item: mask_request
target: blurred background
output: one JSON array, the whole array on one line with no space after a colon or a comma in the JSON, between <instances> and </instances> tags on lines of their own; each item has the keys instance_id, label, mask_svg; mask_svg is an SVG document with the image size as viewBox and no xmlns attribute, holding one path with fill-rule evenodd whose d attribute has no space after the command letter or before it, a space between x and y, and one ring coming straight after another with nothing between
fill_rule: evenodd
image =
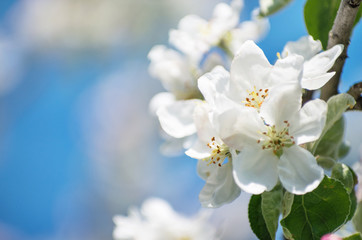
<instances>
[{"instance_id":1,"label":"blurred background","mask_svg":"<svg viewBox=\"0 0 362 240\"><path fill-rule=\"evenodd\" d=\"M196 161L185 156L175 157L164 157L158 152L162 141L157 120L149 114L148 103L153 95L163 90L159 81L148 76L147 52L156 44L167 44L169 29L177 27L178 20L187 14L194 13L206 18L210 18L214 5L221 0L152 0L1 0L0 5L0 240L7 240L83 240L112 239L113 224L112 217L116 214L126 214L129 206L138 206L149 196L165 198L178 211L187 215L193 215L200 209L198 194L205 183L196 175ZM281 52L286 41L294 41L307 34L303 19L303 1L295 1L277 14L270 17L271 28L269 34L258 43L272 63L276 60L276 53ZM250 195L243 194L231 204L215 210L212 219L216 226L225 230L224 239L255 239L247 221L247 206ZM354 83L362 80L361 56L362 49L357 43L362 42L362 29L359 23L354 32L340 90L345 91ZM362 136L360 129L362 112L348 112L346 138L351 142L352 150L345 160L350 165L358 160ZM247 0L240 20L248 20L259 1Z\"/></svg>"}]
</instances>

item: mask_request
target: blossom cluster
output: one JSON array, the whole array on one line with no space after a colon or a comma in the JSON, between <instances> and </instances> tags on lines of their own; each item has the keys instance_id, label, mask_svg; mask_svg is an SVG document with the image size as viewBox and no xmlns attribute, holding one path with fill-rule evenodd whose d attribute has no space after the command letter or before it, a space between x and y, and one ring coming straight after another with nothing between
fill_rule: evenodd
<instances>
[{"instance_id":1,"label":"blossom cluster","mask_svg":"<svg viewBox=\"0 0 362 240\"><path fill-rule=\"evenodd\" d=\"M268 27L267 19L258 18L258 10L253 11L253 20L239 24L239 15L242 5L242 1L232 1L230 6L223 3L215 7L213 18L209 22L194 15L187 16L180 21L179 29L170 31L170 42L179 52L163 46L155 46L149 54L151 75L160 79L167 92L156 95L151 102L151 109L157 114L161 127L170 139L167 151L171 152L180 146L184 147L186 155L198 160L198 174L207 182L199 195L200 203L205 207L218 207L235 199L243 191L253 194L260 194L280 184L289 192L300 195L314 190L324 178L324 171L317 163L315 156L305 148L307 143L314 142L320 137L326 121L327 103L319 99L311 100L302 106L302 95L305 90L319 90L335 73L327 72L344 49L341 44L323 52L321 43L310 36L305 36L295 42L288 42L274 64L270 63L262 51L254 42L264 34ZM221 51L214 51L215 46Z\"/></svg>"},{"instance_id":2,"label":"blossom cluster","mask_svg":"<svg viewBox=\"0 0 362 240\"><path fill-rule=\"evenodd\" d=\"M201 211L196 215L192 217L183 216L175 212L167 202L161 199L155 198L148 198L142 205L141 209L134 208L130 208L128 216L117 215L113 219L116 225L113 233L114 239L119 240L137 239L138 240L171 240L176 239L203 240L214 240L218 239L218 234L214 226L209 223L208 224L209 212Z\"/></svg>"}]
</instances>

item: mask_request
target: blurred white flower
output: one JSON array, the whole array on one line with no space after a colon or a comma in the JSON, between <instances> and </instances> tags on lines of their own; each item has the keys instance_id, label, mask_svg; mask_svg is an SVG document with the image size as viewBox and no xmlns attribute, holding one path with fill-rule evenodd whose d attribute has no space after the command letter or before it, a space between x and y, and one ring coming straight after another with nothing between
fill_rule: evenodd
<instances>
[{"instance_id":1,"label":"blurred white flower","mask_svg":"<svg viewBox=\"0 0 362 240\"><path fill-rule=\"evenodd\" d=\"M199 60L212 47L217 46L221 47L233 56L245 40L258 40L265 35L269 28L269 23L267 19L258 17L259 10L254 10L252 16L252 20L243 22L239 26L240 13L243 7L243 0L233 0L230 4L220 3L215 6L212 18L208 21L196 15L188 15L181 19L177 29L170 30L170 43L192 58Z\"/></svg>"},{"instance_id":2,"label":"blurred white flower","mask_svg":"<svg viewBox=\"0 0 362 240\"><path fill-rule=\"evenodd\" d=\"M148 55L150 62L149 71L150 75L160 80L164 88L168 91L173 94L176 100L185 99L200 98L201 96L197 86L197 79L204 73L211 70L215 66L223 63L222 57L217 53L211 53L207 56L202 64L197 61L193 61L192 59L185 55L172 49L170 49L162 45L155 45L150 51Z\"/></svg>"},{"instance_id":3,"label":"blurred white flower","mask_svg":"<svg viewBox=\"0 0 362 240\"><path fill-rule=\"evenodd\" d=\"M199 240L209 240L218 239L215 227L208 223L209 213L204 211L201 211L196 215L190 218L181 215L175 212L167 202L161 199L155 198L150 198L143 203L141 209L131 208L128 216L115 216L113 219L116 225L113 233L114 239L119 240Z\"/></svg>"},{"instance_id":4,"label":"blurred white flower","mask_svg":"<svg viewBox=\"0 0 362 240\"><path fill-rule=\"evenodd\" d=\"M322 51L322 45L319 40L315 41L312 36L305 36L294 42L288 42L285 46L282 53L282 57L284 58L291 55L298 55L303 56L304 60L303 78L301 82L302 88L313 90L319 89L323 86L334 76L335 72L327 72L333 65L336 60L342 52L344 48L342 44L339 44L326 51Z\"/></svg>"},{"instance_id":5,"label":"blurred white flower","mask_svg":"<svg viewBox=\"0 0 362 240\"><path fill-rule=\"evenodd\" d=\"M214 9L212 18L208 21L196 15L188 15L181 19L178 26L178 29L174 29L170 31L170 43L187 55L195 59L201 59L202 55L206 52L213 46L217 46L228 31L236 27L239 21L240 12L243 6L243 0L233 0L230 5L223 3L217 4Z\"/></svg>"}]
</instances>

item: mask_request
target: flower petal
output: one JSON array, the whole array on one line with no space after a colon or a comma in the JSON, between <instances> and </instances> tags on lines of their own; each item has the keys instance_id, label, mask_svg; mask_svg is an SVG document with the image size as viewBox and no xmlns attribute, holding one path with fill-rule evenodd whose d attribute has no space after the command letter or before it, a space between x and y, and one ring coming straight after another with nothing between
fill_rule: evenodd
<instances>
[{"instance_id":1,"label":"flower petal","mask_svg":"<svg viewBox=\"0 0 362 240\"><path fill-rule=\"evenodd\" d=\"M196 132L196 128L193 121L193 115L194 109L197 104L202 103L202 101L194 99L194 100L177 101L172 104L166 106L160 107L156 113L158 117L162 128L165 132L171 136L176 138L180 138L194 134Z\"/></svg>"},{"instance_id":2,"label":"flower petal","mask_svg":"<svg viewBox=\"0 0 362 240\"><path fill-rule=\"evenodd\" d=\"M226 163L220 167L213 164L209 165L204 161L199 161L198 166L198 172L206 181L205 185L201 191L199 197L200 202L203 207L214 208L219 207L227 203L231 202L240 195L241 190L235 183L232 172L232 166L231 162Z\"/></svg>"},{"instance_id":3,"label":"flower petal","mask_svg":"<svg viewBox=\"0 0 362 240\"><path fill-rule=\"evenodd\" d=\"M315 158L310 152L298 146L295 145L289 148L284 148L283 154L280 158L278 166L280 180L285 189L294 194L304 194L308 192L312 191L317 187L324 177L324 173L322 168L318 166Z\"/></svg>"},{"instance_id":4,"label":"flower petal","mask_svg":"<svg viewBox=\"0 0 362 240\"><path fill-rule=\"evenodd\" d=\"M241 150L245 145L253 145L257 143L261 135L258 133L266 131L266 128L262 120L257 112L254 108L233 108L215 117L215 126L220 137L226 145L235 149Z\"/></svg>"},{"instance_id":5,"label":"flower petal","mask_svg":"<svg viewBox=\"0 0 362 240\"><path fill-rule=\"evenodd\" d=\"M310 90L315 90L319 89L325 85L335 74L335 72L327 72L329 73L320 74L313 76L307 76L303 75L303 77L301 83L302 88Z\"/></svg>"},{"instance_id":6,"label":"flower petal","mask_svg":"<svg viewBox=\"0 0 362 240\"><path fill-rule=\"evenodd\" d=\"M209 50L210 46L206 42L196 38L188 33L184 31L180 30L171 29L169 33L169 42L178 49L188 56L191 60L195 62L199 62L202 58L203 54Z\"/></svg>"},{"instance_id":7,"label":"flower petal","mask_svg":"<svg viewBox=\"0 0 362 240\"><path fill-rule=\"evenodd\" d=\"M264 119L267 124L272 125L276 125L278 129L278 127L284 127L283 121L287 121L291 118L297 113L301 106L302 94L301 88L299 83L286 83L282 85L274 87L270 89L268 97L262 105L260 109L260 114Z\"/></svg>"},{"instance_id":8,"label":"flower petal","mask_svg":"<svg viewBox=\"0 0 362 240\"><path fill-rule=\"evenodd\" d=\"M315 77L319 75L319 74L326 73L333 65L336 60L342 52L343 50L343 44L339 44L326 51L320 53L311 58L310 60L305 62L304 67L304 74L303 74L306 78Z\"/></svg>"},{"instance_id":9,"label":"flower petal","mask_svg":"<svg viewBox=\"0 0 362 240\"><path fill-rule=\"evenodd\" d=\"M253 194L260 194L266 191L272 190L278 181L278 171L277 169L278 159L272 152L272 150L262 150L261 146L257 145L252 147L246 147L238 154L232 154L233 162L233 172L236 183L240 188L246 192Z\"/></svg>"},{"instance_id":10,"label":"flower petal","mask_svg":"<svg viewBox=\"0 0 362 240\"><path fill-rule=\"evenodd\" d=\"M175 97L172 93L168 92L162 92L157 94L150 100L149 109L149 110L152 115L156 115L157 110L161 107L164 106L166 106L175 102L176 101Z\"/></svg>"},{"instance_id":11,"label":"flower petal","mask_svg":"<svg viewBox=\"0 0 362 240\"><path fill-rule=\"evenodd\" d=\"M296 54L299 55L303 56L305 60L309 60L319 52L322 50L322 45L320 41L319 40L315 41L312 36L306 36L302 37L298 40L294 42L288 42L285 46L282 52L282 57L284 58L288 56Z\"/></svg>"},{"instance_id":12,"label":"flower petal","mask_svg":"<svg viewBox=\"0 0 362 240\"><path fill-rule=\"evenodd\" d=\"M285 83L292 83L299 84L302 78L302 73L304 60L302 56L297 55L293 55L282 59L278 59L272 69L269 76L267 81L268 85L267 87Z\"/></svg>"},{"instance_id":13,"label":"flower petal","mask_svg":"<svg viewBox=\"0 0 362 240\"><path fill-rule=\"evenodd\" d=\"M205 74L198 79L198 87L205 99L210 105L214 105L215 103L215 98L218 92L219 93L225 92L228 85L230 79L230 75L228 71L226 71L224 67L220 66L216 66L211 72Z\"/></svg>"},{"instance_id":14,"label":"flower petal","mask_svg":"<svg viewBox=\"0 0 362 240\"><path fill-rule=\"evenodd\" d=\"M231 76L231 80L234 84L239 86L244 90L252 90L254 86L258 86L264 84L271 69L271 66L263 52L253 41L248 40L242 45L234 59L231 64L231 68L230 72Z\"/></svg>"},{"instance_id":15,"label":"flower petal","mask_svg":"<svg viewBox=\"0 0 362 240\"><path fill-rule=\"evenodd\" d=\"M316 99L306 103L298 113L294 115L294 116L290 121L291 126L289 130L291 135L293 136L295 140L297 145L305 143L314 141L318 139L324 127L326 119L327 107L328 106L326 102L320 99Z\"/></svg>"}]
</instances>

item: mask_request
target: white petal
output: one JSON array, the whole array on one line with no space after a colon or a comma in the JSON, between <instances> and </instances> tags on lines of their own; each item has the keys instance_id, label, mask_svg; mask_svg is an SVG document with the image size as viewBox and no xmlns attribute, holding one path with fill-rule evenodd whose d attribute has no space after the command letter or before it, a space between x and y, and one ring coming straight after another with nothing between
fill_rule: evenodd
<instances>
[{"instance_id":1,"label":"white petal","mask_svg":"<svg viewBox=\"0 0 362 240\"><path fill-rule=\"evenodd\" d=\"M315 41L312 36L306 36L302 37L298 40L294 42L288 42L285 46L282 53L282 57L284 58L288 56L296 54L299 55L303 56L305 60L309 60L319 52L322 50L322 45L320 41L319 40Z\"/></svg>"},{"instance_id":2,"label":"white petal","mask_svg":"<svg viewBox=\"0 0 362 240\"><path fill-rule=\"evenodd\" d=\"M241 47L238 52L231 64L231 68L230 72L231 76L231 81L245 89L253 89L254 86L262 85L271 70L271 66L263 52L253 41L246 41Z\"/></svg>"},{"instance_id":3,"label":"white petal","mask_svg":"<svg viewBox=\"0 0 362 240\"><path fill-rule=\"evenodd\" d=\"M336 60L342 52L343 50L343 45L339 44L328 50L320 53L311 58L310 60L305 62L304 67L304 75L307 77L313 77L317 75L322 73L326 73L333 65Z\"/></svg>"},{"instance_id":4,"label":"white petal","mask_svg":"<svg viewBox=\"0 0 362 240\"><path fill-rule=\"evenodd\" d=\"M278 172L277 168L278 158L273 154L271 150L262 150L261 145L257 145L253 147L246 147L237 155L233 154L233 170L234 178L237 184L240 188L246 192L253 194L261 194L262 192L272 190L278 181Z\"/></svg>"},{"instance_id":5,"label":"white petal","mask_svg":"<svg viewBox=\"0 0 362 240\"><path fill-rule=\"evenodd\" d=\"M186 155L192 158L201 160L207 158L208 158L211 156L211 152L209 147L207 146L205 142L201 141L196 141L196 143L189 149L185 152Z\"/></svg>"},{"instance_id":6,"label":"white petal","mask_svg":"<svg viewBox=\"0 0 362 240\"><path fill-rule=\"evenodd\" d=\"M322 168L318 166L316 160L312 154L308 151L298 146L295 145L289 148L284 148L283 153L279 161L278 167L279 171L279 177L281 182L285 189L294 194L304 194L308 192L312 191L317 187L324 177L324 173Z\"/></svg>"},{"instance_id":7,"label":"white petal","mask_svg":"<svg viewBox=\"0 0 362 240\"><path fill-rule=\"evenodd\" d=\"M171 136L176 138L180 138L194 134L196 132L196 128L193 121L193 117L194 107L198 104L203 102L200 100L187 100L183 101L176 101L175 103L159 108L157 112L158 117L162 128L165 132Z\"/></svg>"},{"instance_id":8,"label":"white petal","mask_svg":"<svg viewBox=\"0 0 362 240\"><path fill-rule=\"evenodd\" d=\"M202 58L203 54L209 50L210 49L210 45L200 39L198 39L188 33L184 31L178 30L173 30L175 29L169 31L169 42L195 62L199 62Z\"/></svg>"},{"instance_id":9,"label":"white petal","mask_svg":"<svg viewBox=\"0 0 362 240\"><path fill-rule=\"evenodd\" d=\"M203 207L215 208L223 205L232 201L239 196L241 191L239 187L235 183L232 172L232 166L231 162L226 163L220 167L213 164L209 165L204 161L199 161L198 166L198 171L200 175L203 175L203 177L206 181L205 185L201 191L199 197L200 202Z\"/></svg>"},{"instance_id":10,"label":"white petal","mask_svg":"<svg viewBox=\"0 0 362 240\"><path fill-rule=\"evenodd\" d=\"M218 137L215 130L210 121L209 116L210 108L208 104L204 102L201 102L203 103L198 104L195 108L193 116L194 121L197 131L198 138L203 142L205 143L205 145L210 142L211 138L214 137L218 138Z\"/></svg>"},{"instance_id":11,"label":"white petal","mask_svg":"<svg viewBox=\"0 0 362 240\"><path fill-rule=\"evenodd\" d=\"M313 76L307 76L303 75L303 77L301 83L302 88L310 90L315 90L319 89L325 85L335 74L335 72L327 72L329 73L320 74Z\"/></svg>"},{"instance_id":12,"label":"white petal","mask_svg":"<svg viewBox=\"0 0 362 240\"><path fill-rule=\"evenodd\" d=\"M166 222L176 214L172 208L169 204L169 203L161 199L157 198L148 198L142 205L141 211L145 218L149 221L154 223L161 222Z\"/></svg>"},{"instance_id":13,"label":"white petal","mask_svg":"<svg viewBox=\"0 0 362 240\"><path fill-rule=\"evenodd\" d=\"M149 110L152 115L156 115L157 110L161 107L164 106L166 106L176 101L175 97L172 93L166 92L162 92L157 94L151 99L149 106Z\"/></svg>"},{"instance_id":14,"label":"white petal","mask_svg":"<svg viewBox=\"0 0 362 240\"><path fill-rule=\"evenodd\" d=\"M290 130L289 128L290 133L294 138L298 146L299 145L305 143L314 141L318 139L324 127L326 119L327 107L328 106L326 102L320 99L316 99L306 103L302 108L290 121Z\"/></svg>"},{"instance_id":15,"label":"white petal","mask_svg":"<svg viewBox=\"0 0 362 240\"><path fill-rule=\"evenodd\" d=\"M194 78L191 73L192 66L192 62L184 56L174 50L169 49L162 45L158 45L153 47L149 53L147 57L151 60L149 68L150 75L161 80L163 87L167 90L171 92L176 95L189 95L189 92L195 91L196 87L196 82Z\"/></svg>"},{"instance_id":16,"label":"white petal","mask_svg":"<svg viewBox=\"0 0 362 240\"><path fill-rule=\"evenodd\" d=\"M228 71L227 71L221 66L217 66L210 72L205 74L198 79L198 87L205 99L210 105L214 105L215 103L214 102L216 94L224 92L228 85L230 79L230 75Z\"/></svg>"},{"instance_id":17,"label":"white petal","mask_svg":"<svg viewBox=\"0 0 362 240\"><path fill-rule=\"evenodd\" d=\"M274 86L281 83L287 83L292 82L296 84L300 82L302 78L303 63L304 61L303 57L302 57L298 55L293 55L282 59L278 59L274 66L273 66L267 81L264 81L272 86ZM269 88L269 85L264 86Z\"/></svg>"},{"instance_id":18,"label":"white petal","mask_svg":"<svg viewBox=\"0 0 362 240\"><path fill-rule=\"evenodd\" d=\"M300 87L298 83L286 83L279 86L274 87L269 91L269 95L265 101L262 105L260 110L260 114L269 125L276 125L276 127L284 127L283 121L287 121L295 115L299 110L301 106L301 102L302 92Z\"/></svg>"},{"instance_id":19,"label":"white petal","mask_svg":"<svg viewBox=\"0 0 362 240\"><path fill-rule=\"evenodd\" d=\"M261 136L260 132L266 131L266 128L262 120L256 110L253 108L244 107L246 108L236 108L228 110L216 117L217 124L215 124L220 138L230 147L240 150L246 145L252 145L257 143Z\"/></svg>"},{"instance_id":20,"label":"white petal","mask_svg":"<svg viewBox=\"0 0 362 240\"><path fill-rule=\"evenodd\" d=\"M191 34L195 34L195 35L199 33L201 29L205 27L208 23L205 19L202 18L197 15L186 15L186 16L182 18L179 22L178 27L178 29L186 32Z\"/></svg>"}]
</instances>

